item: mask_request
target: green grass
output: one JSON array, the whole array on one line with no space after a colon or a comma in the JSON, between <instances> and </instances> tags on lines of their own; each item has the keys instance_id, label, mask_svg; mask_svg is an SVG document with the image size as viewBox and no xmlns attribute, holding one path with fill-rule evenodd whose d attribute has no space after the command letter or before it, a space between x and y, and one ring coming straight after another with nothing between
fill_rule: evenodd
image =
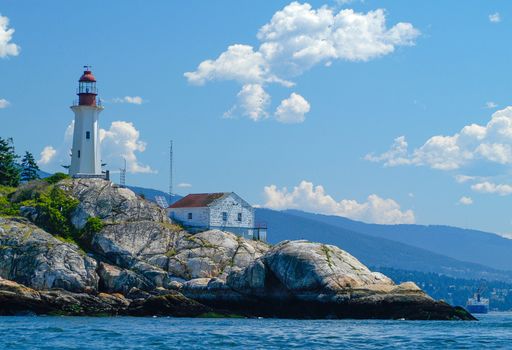
<instances>
[{"instance_id":1,"label":"green grass","mask_svg":"<svg viewBox=\"0 0 512 350\"><path fill-rule=\"evenodd\" d=\"M329 248L325 245L322 244L321 247L322 250L325 254L328 265L332 270L333 264L333 263L331 259L331 252Z\"/></svg>"},{"instance_id":2,"label":"green grass","mask_svg":"<svg viewBox=\"0 0 512 350\"><path fill-rule=\"evenodd\" d=\"M174 248L169 250L165 253L165 256L170 257L172 257L176 255L177 253L175 249Z\"/></svg>"}]
</instances>

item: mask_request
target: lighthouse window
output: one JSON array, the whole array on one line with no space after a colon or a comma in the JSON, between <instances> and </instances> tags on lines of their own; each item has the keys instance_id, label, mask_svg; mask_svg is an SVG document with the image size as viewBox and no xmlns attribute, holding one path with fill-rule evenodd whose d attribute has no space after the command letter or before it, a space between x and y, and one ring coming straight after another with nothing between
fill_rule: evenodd
<instances>
[{"instance_id":1,"label":"lighthouse window","mask_svg":"<svg viewBox=\"0 0 512 350\"><path fill-rule=\"evenodd\" d=\"M80 157L80 151L79 149L77 155L79 159Z\"/></svg>"},{"instance_id":2,"label":"lighthouse window","mask_svg":"<svg viewBox=\"0 0 512 350\"><path fill-rule=\"evenodd\" d=\"M86 139L90 139L90 131L87 131L86 134Z\"/></svg>"},{"instance_id":3,"label":"lighthouse window","mask_svg":"<svg viewBox=\"0 0 512 350\"><path fill-rule=\"evenodd\" d=\"M223 221L227 221L228 217L228 213L226 212L222 212L222 219Z\"/></svg>"},{"instance_id":4,"label":"lighthouse window","mask_svg":"<svg viewBox=\"0 0 512 350\"><path fill-rule=\"evenodd\" d=\"M237 220L240 222L242 221L242 214L240 211L238 214Z\"/></svg>"}]
</instances>

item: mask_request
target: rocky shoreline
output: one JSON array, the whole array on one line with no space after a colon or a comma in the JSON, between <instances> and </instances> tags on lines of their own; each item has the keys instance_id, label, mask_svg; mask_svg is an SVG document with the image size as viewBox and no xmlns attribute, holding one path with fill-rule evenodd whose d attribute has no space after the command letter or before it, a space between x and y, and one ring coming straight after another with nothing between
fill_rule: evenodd
<instances>
[{"instance_id":1,"label":"rocky shoreline","mask_svg":"<svg viewBox=\"0 0 512 350\"><path fill-rule=\"evenodd\" d=\"M36 197L38 192L48 191L51 185L78 202L69 219L76 231L81 233L76 243L62 240L37 226L40 209L34 205L22 205L20 211L24 217L0 217L0 314L118 315L196 317L212 315L227 316L301 318L359 318L430 320L474 320L463 308L455 308L443 302L433 300L413 283L396 284L384 275L371 271L350 254L334 246L304 241L286 241L274 246L241 238L230 233L214 230L191 235L170 221L163 209L125 189L100 179L66 179L54 185L28 183L19 188L9 199L15 201ZM89 218L98 218L103 225L96 231L85 231Z\"/></svg>"}]
</instances>

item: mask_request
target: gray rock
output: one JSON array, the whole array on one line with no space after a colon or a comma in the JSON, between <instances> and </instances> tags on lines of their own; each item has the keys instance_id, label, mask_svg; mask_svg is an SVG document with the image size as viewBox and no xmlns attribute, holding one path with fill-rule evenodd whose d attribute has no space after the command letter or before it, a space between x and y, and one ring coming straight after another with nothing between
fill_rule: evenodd
<instances>
[{"instance_id":1,"label":"gray rock","mask_svg":"<svg viewBox=\"0 0 512 350\"><path fill-rule=\"evenodd\" d=\"M114 264L125 268L134 269L134 265L145 262L157 269L165 271L171 276L179 277L185 279L221 277L225 279L231 271L244 268L268 250L268 245L260 242L246 240L229 233L216 230L208 231L193 235L187 233L175 225L148 221L140 221L106 225L102 231L90 237L90 245L95 252L105 257ZM165 286L165 278L158 284Z\"/></svg>"},{"instance_id":2,"label":"gray rock","mask_svg":"<svg viewBox=\"0 0 512 350\"><path fill-rule=\"evenodd\" d=\"M72 218L72 222L75 227L79 229L84 227L89 217L97 217L108 223L116 223L147 220L157 222L169 222L168 216L166 211L155 204L139 197L132 191L126 188L122 188L109 181L101 179L74 179L62 181L57 185L72 196L80 201L80 203L73 214Z\"/></svg>"},{"instance_id":3,"label":"gray rock","mask_svg":"<svg viewBox=\"0 0 512 350\"><path fill-rule=\"evenodd\" d=\"M39 216L39 212L36 208L29 206L21 206L20 209L20 215L28 219L32 222L36 222Z\"/></svg>"},{"instance_id":4,"label":"gray rock","mask_svg":"<svg viewBox=\"0 0 512 350\"><path fill-rule=\"evenodd\" d=\"M96 273L96 261L83 253L76 245L63 242L24 219L14 219L0 218L0 277L18 282L36 289L43 289L60 288L74 292L91 291L97 290L99 277Z\"/></svg>"},{"instance_id":5,"label":"gray rock","mask_svg":"<svg viewBox=\"0 0 512 350\"><path fill-rule=\"evenodd\" d=\"M361 290L375 292L390 292L396 288L394 282L382 274L372 272L354 257L346 252L335 246L305 241L285 241L275 246L258 260L254 262L247 268L241 271L230 274L227 280L229 286L242 293L267 293L271 288L274 293L278 288L284 294L303 295L310 293L314 295L344 293L348 291Z\"/></svg>"},{"instance_id":6,"label":"gray rock","mask_svg":"<svg viewBox=\"0 0 512 350\"><path fill-rule=\"evenodd\" d=\"M268 245L263 243L244 239L233 234L217 230L211 230L197 234L193 236L189 235L181 237L176 243L174 250L175 254L167 257L158 257L160 263L162 267L167 267L167 270L174 275L187 279L219 277L225 279L231 271L243 269L269 249ZM154 257L152 262L157 262Z\"/></svg>"},{"instance_id":7,"label":"gray rock","mask_svg":"<svg viewBox=\"0 0 512 350\"><path fill-rule=\"evenodd\" d=\"M97 272L100 278L100 290L110 293L114 293L117 292L126 295L133 288L144 291L150 291L155 287L154 284L142 276L132 271L116 267L100 261Z\"/></svg>"},{"instance_id":8,"label":"gray rock","mask_svg":"<svg viewBox=\"0 0 512 350\"><path fill-rule=\"evenodd\" d=\"M80 315L111 315L124 314L127 312L130 302L120 295L112 295L101 293L97 295L93 295L86 293L74 293L60 289L56 290L38 291L12 281L6 280L0 278L0 315L41 314Z\"/></svg>"}]
</instances>

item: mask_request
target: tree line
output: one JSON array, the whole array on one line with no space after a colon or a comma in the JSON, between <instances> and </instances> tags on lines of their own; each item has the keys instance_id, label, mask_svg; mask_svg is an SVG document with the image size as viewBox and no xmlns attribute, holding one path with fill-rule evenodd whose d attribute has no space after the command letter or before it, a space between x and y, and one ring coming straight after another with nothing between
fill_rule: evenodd
<instances>
[{"instance_id":1,"label":"tree line","mask_svg":"<svg viewBox=\"0 0 512 350\"><path fill-rule=\"evenodd\" d=\"M13 187L17 187L21 182L25 182L41 178L39 177L39 168L32 153L26 151L22 157L16 154L13 139L11 138L4 139L0 137L0 185ZM21 163L19 161L21 157Z\"/></svg>"}]
</instances>

